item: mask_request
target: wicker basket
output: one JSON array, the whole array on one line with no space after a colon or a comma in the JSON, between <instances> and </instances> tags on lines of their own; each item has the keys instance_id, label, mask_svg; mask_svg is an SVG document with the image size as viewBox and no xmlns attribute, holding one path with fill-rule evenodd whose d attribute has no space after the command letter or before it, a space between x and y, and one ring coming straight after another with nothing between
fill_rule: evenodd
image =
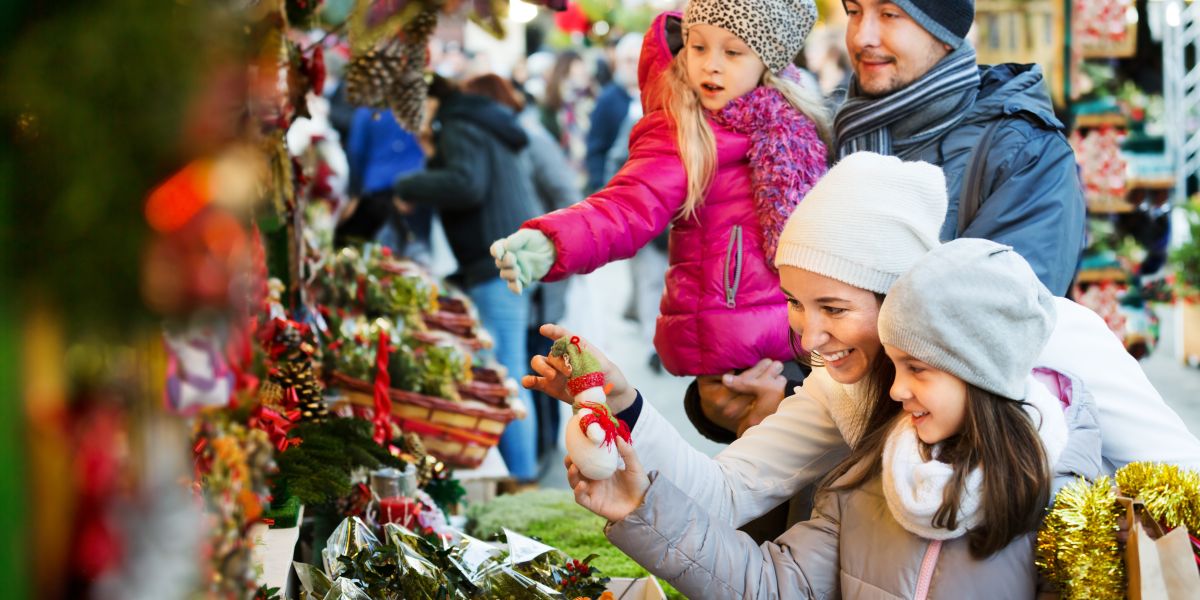
<instances>
[{"instance_id":1,"label":"wicker basket","mask_svg":"<svg viewBox=\"0 0 1200 600\"><path fill-rule=\"evenodd\" d=\"M427 450L450 465L463 468L475 468L483 461L489 449L496 445L507 424L516 417L514 410L470 399L456 402L392 388L389 392L394 420L403 430L416 432L421 438ZM341 389L350 403L368 407L374 407L373 384L334 371L330 377L330 384Z\"/></svg>"},{"instance_id":2,"label":"wicker basket","mask_svg":"<svg viewBox=\"0 0 1200 600\"><path fill-rule=\"evenodd\" d=\"M511 391L504 385L499 373L495 370L481 367L472 367L473 378L471 382L459 385L458 390L461 396L479 401L494 406L503 408L507 406Z\"/></svg>"}]
</instances>

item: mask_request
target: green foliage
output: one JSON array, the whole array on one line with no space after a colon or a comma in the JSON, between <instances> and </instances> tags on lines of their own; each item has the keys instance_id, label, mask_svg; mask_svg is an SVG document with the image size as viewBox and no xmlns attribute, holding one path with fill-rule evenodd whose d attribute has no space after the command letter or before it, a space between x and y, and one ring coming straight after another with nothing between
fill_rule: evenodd
<instances>
[{"instance_id":1,"label":"green foliage","mask_svg":"<svg viewBox=\"0 0 1200 600\"><path fill-rule=\"evenodd\" d=\"M281 590L276 587L268 587L264 584L257 589L253 597L253 600L283 600L283 597L280 592Z\"/></svg>"},{"instance_id":2,"label":"green foliage","mask_svg":"<svg viewBox=\"0 0 1200 600\"><path fill-rule=\"evenodd\" d=\"M272 528L290 528L296 526L301 505L300 499L295 496L287 496L286 498L276 497L273 499L270 507L264 511L263 518L270 519L274 521Z\"/></svg>"},{"instance_id":3,"label":"green foliage","mask_svg":"<svg viewBox=\"0 0 1200 600\"><path fill-rule=\"evenodd\" d=\"M593 553L581 561L557 552L548 552L532 560L517 566L516 570L526 576L537 581L549 584L569 599L581 597L597 598L604 592L610 579L590 563L599 555Z\"/></svg>"},{"instance_id":4,"label":"green foliage","mask_svg":"<svg viewBox=\"0 0 1200 600\"><path fill-rule=\"evenodd\" d=\"M1190 231L1190 241L1171 252L1171 259L1177 270L1177 281L1187 288L1186 292L1192 294L1200 294L1200 205L1193 203L1184 206Z\"/></svg>"},{"instance_id":5,"label":"green foliage","mask_svg":"<svg viewBox=\"0 0 1200 600\"><path fill-rule=\"evenodd\" d=\"M352 556L342 556L337 559L345 567L342 576L359 582L371 598L382 600L397 600L402 599L431 600L447 597L445 583L440 576L434 577L421 577L409 572L403 553L397 546L385 544L377 548L360 550Z\"/></svg>"},{"instance_id":6,"label":"green foliage","mask_svg":"<svg viewBox=\"0 0 1200 600\"><path fill-rule=\"evenodd\" d=\"M141 212L142 201L153 186L191 158L181 141L186 112L203 84L200 73L240 37L215 16L214 3L149 0L98 0L90 2L55 2L30 11L31 18L17 26L18 37L6 46L0 81L0 122L5 123L5 137L18 148L12 178L1 183L17 226L7 230L5 242L21 253L11 264L16 280L44 295L39 301L58 305L73 331L83 327L106 331L147 320L139 295L141 252L148 230Z\"/></svg>"},{"instance_id":7,"label":"green foliage","mask_svg":"<svg viewBox=\"0 0 1200 600\"><path fill-rule=\"evenodd\" d=\"M329 504L351 493L351 473L358 468L374 469L384 466L402 468L404 464L372 439L372 424L365 420L350 418L332 418L320 422L299 424L290 431L289 436L301 439L302 443L279 454L276 459L279 469L275 479L276 486L281 492L296 496L305 504L313 506Z\"/></svg>"},{"instance_id":8,"label":"green foliage","mask_svg":"<svg viewBox=\"0 0 1200 600\"><path fill-rule=\"evenodd\" d=\"M460 400L457 388L458 383L464 381L467 370L467 359L457 348L447 345L437 345L408 340L389 357L389 371L392 387L451 400Z\"/></svg>"},{"instance_id":9,"label":"green foliage","mask_svg":"<svg viewBox=\"0 0 1200 600\"><path fill-rule=\"evenodd\" d=\"M486 504L470 506L467 511L469 534L481 539L488 539L501 534L504 527L538 539L573 557L597 555L589 564L611 577L646 577L649 573L609 542L602 533L606 521L576 504L570 490L539 490L520 494L501 496ZM670 597L680 598L680 594L663 584Z\"/></svg>"},{"instance_id":10,"label":"green foliage","mask_svg":"<svg viewBox=\"0 0 1200 600\"><path fill-rule=\"evenodd\" d=\"M436 478L430 480L424 488L425 492L430 496L441 510L448 513L449 508L460 503L466 495L466 491L459 480L451 478L442 479Z\"/></svg>"}]
</instances>

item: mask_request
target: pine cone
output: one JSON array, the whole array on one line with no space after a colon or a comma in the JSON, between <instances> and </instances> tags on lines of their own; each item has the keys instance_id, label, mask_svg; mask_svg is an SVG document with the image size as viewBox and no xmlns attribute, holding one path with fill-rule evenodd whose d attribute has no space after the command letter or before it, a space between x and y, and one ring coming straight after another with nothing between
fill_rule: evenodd
<instances>
[{"instance_id":1,"label":"pine cone","mask_svg":"<svg viewBox=\"0 0 1200 600\"><path fill-rule=\"evenodd\" d=\"M402 70L407 59L403 56L404 44L394 38L381 48L373 49L352 59L346 71L346 88L347 98L353 105L380 108L387 106L389 93Z\"/></svg>"},{"instance_id":2,"label":"pine cone","mask_svg":"<svg viewBox=\"0 0 1200 600\"><path fill-rule=\"evenodd\" d=\"M403 28L403 37L390 40L383 47L371 50L352 60L347 70L346 81L347 98L355 105L391 109L398 123L407 130L415 132L421 126L428 86L423 75L428 57L428 40L437 27L437 11L425 11L420 13Z\"/></svg>"},{"instance_id":3,"label":"pine cone","mask_svg":"<svg viewBox=\"0 0 1200 600\"><path fill-rule=\"evenodd\" d=\"M417 132L421 126L424 114L425 102L428 92L428 86L424 76L424 68L428 49L424 42L418 45L406 45L405 53L408 66L395 81L390 96L389 105L398 123L405 129L411 132Z\"/></svg>"},{"instance_id":4,"label":"pine cone","mask_svg":"<svg viewBox=\"0 0 1200 600\"><path fill-rule=\"evenodd\" d=\"M425 45L435 30L437 25L438 19L437 12L432 10L428 10L420 13L409 23L404 28L404 34L407 42L415 44Z\"/></svg>"}]
</instances>

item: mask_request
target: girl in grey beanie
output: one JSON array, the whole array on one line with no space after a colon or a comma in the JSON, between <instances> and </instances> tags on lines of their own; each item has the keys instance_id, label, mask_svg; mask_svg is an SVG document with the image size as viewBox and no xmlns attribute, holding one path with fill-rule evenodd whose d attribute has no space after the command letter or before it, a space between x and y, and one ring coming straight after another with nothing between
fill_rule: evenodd
<instances>
[{"instance_id":1,"label":"girl in grey beanie","mask_svg":"<svg viewBox=\"0 0 1200 600\"><path fill-rule=\"evenodd\" d=\"M892 425L867 434L848 460L866 460L882 473L884 495L892 515L907 529L929 539L949 539L967 534L973 555L980 557L999 550L1020 535L1035 529L1049 497L1051 465L1056 465L1068 435L1062 405L1030 374L1053 329L1056 315L1052 295L1039 281L1028 263L1009 247L982 239L959 239L932 250L894 283L881 306L878 321L880 339L895 368L891 403L876 405L872 419L892 419Z\"/></svg>"}]
</instances>

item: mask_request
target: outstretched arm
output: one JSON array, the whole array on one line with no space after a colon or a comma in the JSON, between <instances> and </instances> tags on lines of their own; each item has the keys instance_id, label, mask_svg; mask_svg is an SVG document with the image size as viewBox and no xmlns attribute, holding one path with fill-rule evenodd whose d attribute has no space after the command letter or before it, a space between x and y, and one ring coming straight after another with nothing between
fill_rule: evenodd
<instances>
[{"instance_id":1,"label":"outstretched arm","mask_svg":"<svg viewBox=\"0 0 1200 600\"><path fill-rule=\"evenodd\" d=\"M779 405L779 409L715 457L710 457L692 447L652 404L643 400L614 365L593 346L588 349L598 358L607 381L614 385L608 396L609 407L630 425L633 445L646 469L661 472L679 485L685 494L707 509L716 519L737 527L764 514L831 470L849 451L833 416L829 402L850 403L842 396L833 397L837 387L827 376L811 376ZM536 375L526 375L521 382L527 388L542 391L565 402L572 401L565 389L566 368L554 359L535 357L530 363ZM571 333L558 326L544 324L540 332L553 340Z\"/></svg>"},{"instance_id":2,"label":"outstretched arm","mask_svg":"<svg viewBox=\"0 0 1200 600\"><path fill-rule=\"evenodd\" d=\"M687 178L677 152L672 129L661 114L654 113L638 123L633 132L629 159L606 187L578 204L529 221L522 227L541 231L555 247L555 263L542 279L555 282L572 274L588 273L610 262L631 257L643 246L664 231L685 201Z\"/></svg>"},{"instance_id":3,"label":"outstretched arm","mask_svg":"<svg viewBox=\"0 0 1200 600\"><path fill-rule=\"evenodd\" d=\"M660 474L652 473L640 505L626 516L608 525L606 534L610 541L637 562L690 598L777 598L782 596L816 598L836 597L838 593L838 542L840 512L835 497L829 494L819 500L813 519L795 526L774 542L756 545L748 535L713 517L706 509Z\"/></svg>"}]
</instances>

